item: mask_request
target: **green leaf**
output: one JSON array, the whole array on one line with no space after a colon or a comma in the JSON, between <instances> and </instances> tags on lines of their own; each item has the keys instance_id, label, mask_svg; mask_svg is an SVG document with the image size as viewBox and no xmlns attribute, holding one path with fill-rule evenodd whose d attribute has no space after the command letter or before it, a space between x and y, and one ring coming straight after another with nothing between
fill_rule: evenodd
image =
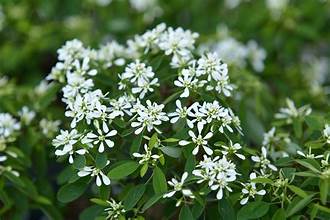
<instances>
[{"instance_id":1,"label":"green leaf","mask_svg":"<svg viewBox=\"0 0 330 220\"><path fill-rule=\"evenodd\" d=\"M142 134L137 135L139 136L134 137L134 139L131 146L130 151L131 154L139 151L141 145L143 134L143 132L140 133Z\"/></svg>"},{"instance_id":2,"label":"green leaf","mask_svg":"<svg viewBox=\"0 0 330 220\"><path fill-rule=\"evenodd\" d=\"M86 163L86 160L84 155L78 155L74 158L73 167L77 168L75 169L80 169L84 167Z\"/></svg>"},{"instance_id":3,"label":"green leaf","mask_svg":"<svg viewBox=\"0 0 330 220\"><path fill-rule=\"evenodd\" d=\"M161 169L156 166L154 169L153 174L153 187L156 194L159 194L167 192L167 185L165 176Z\"/></svg>"},{"instance_id":4,"label":"green leaf","mask_svg":"<svg viewBox=\"0 0 330 220\"><path fill-rule=\"evenodd\" d=\"M125 209L127 210L131 210L137 203L141 198L143 195L145 191L146 187L144 184L143 184L136 186L129 190L124 200L123 204Z\"/></svg>"},{"instance_id":5,"label":"green leaf","mask_svg":"<svg viewBox=\"0 0 330 220\"><path fill-rule=\"evenodd\" d=\"M97 168L101 169L105 167L106 165L108 160L107 155L108 154L102 153L101 155L99 152L96 156L95 163Z\"/></svg>"},{"instance_id":6,"label":"green leaf","mask_svg":"<svg viewBox=\"0 0 330 220\"><path fill-rule=\"evenodd\" d=\"M319 187L320 189L320 196L322 204L325 205L327 204L327 198L329 190L330 185L329 184L330 179L320 179Z\"/></svg>"},{"instance_id":7,"label":"green leaf","mask_svg":"<svg viewBox=\"0 0 330 220\"><path fill-rule=\"evenodd\" d=\"M251 182L258 183L272 184L273 182L271 179L267 178L254 178L256 179L252 179Z\"/></svg>"},{"instance_id":8,"label":"green leaf","mask_svg":"<svg viewBox=\"0 0 330 220\"><path fill-rule=\"evenodd\" d=\"M180 140L176 138L168 138L161 141L167 143L177 142Z\"/></svg>"},{"instance_id":9,"label":"green leaf","mask_svg":"<svg viewBox=\"0 0 330 220\"><path fill-rule=\"evenodd\" d=\"M297 162L301 165L313 171L313 172L320 173L320 168L318 164L315 160L311 159L306 159L302 160L296 160L296 162Z\"/></svg>"},{"instance_id":10,"label":"green leaf","mask_svg":"<svg viewBox=\"0 0 330 220\"><path fill-rule=\"evenodd\" d=\"M159 143L158 138L158 134L156 133L155 132L149 140L148 145L151 150L153 147L157 147L158 143Z\"/></svg>"},{"instance_id":11,"label":"green leaf","mask_svg":"<svg viewBox=\"0 0 330 220\"><path fill-rule=\"evenodd\" d=\"M142 168L140 170L140 176L143 177L146 173L148 169L149 168L147 163L143 164Z\"/></svg>"},{"instance_id":12,"label":"green leaf","mask_svg":"<svg viewBox=\"0 0 330 220\"><path fill-rule=\"evenodd\" d=\"M290 204L287 210L287 217L289 217L293 215L302 209L310 203L315 194L312 194L302 199L301 199L294 200L298 202L292 202L291 206Z\"/></svg>"},{"instance_id":13,"label":"green leaf","mask_svg":"<svg viewBox=\"0 0 330 220\"><path fill-rule=\"evenodd\" d=\"M195 203L192 208L192 213L194 217L194 219L199 219L199 218L202 214L204 210L205 206L200 204L201 203Z\"/></svg>"},{"instance_id":14,"label":"green leaf","mask_svg":"<svg viewBox=\"0 0 330 220\"><path fill-rule=\"evenodd\" d=\"M158 200L162 198L163 194L156 194L152 196L144 205L141 212L144 212L155 204Z\"/></svg>"},{"instance_id":15,"label":"green leaf","mask_svg":"<svg viewBox=\"0 0 330 220\"><path fill-rule=\"evenodd\" d=\"M311 115L304 117L304 119L308 126L313 130L322 130L324 125L324 119L323 119L320 117L318 117L314 115Z\"/></svg>"},{"instance_id":16,"label":"green leaf","mask_svg":"<svg viewBox=\"0 0 330 220\"><path fill-rule=\"evenodd\" d=\"M179 96L182 92L183 91L179 91L171 95L167 98L164 100L163 104L166 105L167 104L178 97L179 97Z\"/></svg>"},{"instance_id":17,"label":"green leaf","mask_svg":"<svg viewBox=\"0 0 330 220\"><path fill-rule=\"evenodd\" d=\"M168 147L167 146L159 148L163 153L171 157L175 158L179 158L181 155L182 149L177 147Z\"/></svg>"},{"instance_id":18,"label":"green leaf","mask_svg":"<svg viewBox=\"0 0 330 220\"><path fill-rule=\"evenodd\" d=\"M93 198L91 199L90 200L90 201L101 206L105 206L106 207L110 205L104 200L97 198Z\"/></svg>"},{"instance_id":19,"label":"green leaf","mask_svg":"<svg viewBox=\"0 0 330 220\"><path fill-rule=\"evenodd\" d=\"M300 188L293 185L288 185L288 188L293 192L299 196L303 198L307 197L308 195L304 190L300 189Z\"/></svg>"},{"instance_id":20,"label":"green leaf","mask_svg":"<svg viewBox=\"0 0 330 220\"><path fill-rule=\"evenodd\" d=\"M80 215L79 218L79 220L96 220L94 219L104 211L104 207L101 207L97 205L93 205L84 210L83 211Z\"/></svg>"},{"instance_id":21,"label":"green leaf","mask_svg":"<svg viewBox=\"0 0 330 220\"><path fill-rule=\"evenodd\" d=\"M84 192L85 191L89 184L88 184L91 178L89 177L84 177L86 178L82 178L73 183L70 183L65 185L60 188L57 194L57 198L60 202L67 203L72 201L80 197Z\"/></svg>"},{"instance_id":22,"label":"green leaf","mask_svg":"<svg viewBox=\"0 0 330 220\"><path fill-rule=\"evenodd\" d=\"M116 166L108 172L108 177L111 179L121 179L131 174L137 169L139 165L137 162L128 160L130 161L128 161L122 162L121 160L120 165Z\"/></svg>"},{"instance_id":23,"label":"green leaf","mask_svg":"<svg viewBox=\"0 0 330 220\"><path fill-rule=\"evenodd\" d=\"M183 206L181 209L179 216L179 220L193 220L194 218L191 212L189 207L187 206Z\"/></svg>"},{"instance_id":24,"label":"green leaf","mask_svg":"<svg viewBox=\"0 0 330 220\"><path fill-rule=\"evenodd\" d=\"M238 220L256 219L261 217L265 215L268 212L269 208L270 205L268 203L260 201L255 201L257 202L251 202L241 208L238 213Z\"/></svg>"},{"instance_id":25,"label":"green leaf","mask_svg":"<svg viewBox=\"0 0 330 220\"><path fill-rule=\"evenodd\" d=\"M296 119L293 120L293 126L294 132L296 136L296 137L301 138L302 134L302 125L303 125L301 120L296 118Z\"/></svg>"},{"instance_id":26,"label":"green leaf","mask_svg":"<svg viewBox=\"0 0 330 220\"><path fill-rule=\"evenodd\" d=\"M272 220L284 220L286 219L285 210L281 208L282 209L278 209L275 213L272 218Z\"/></svg>"},{"instance_id":27,"label":"green leaf","mask_svg":"<svg viewBox=\"0 0 330 220\"><path fill-rule=\"evenodd\" d=\"M234 209L231 203L227 198L222 198L224 199L219 200L218 205L218 210L220 217L221 215L222 220L236 220L236 214Z\"/></svg>"}]
</instances>

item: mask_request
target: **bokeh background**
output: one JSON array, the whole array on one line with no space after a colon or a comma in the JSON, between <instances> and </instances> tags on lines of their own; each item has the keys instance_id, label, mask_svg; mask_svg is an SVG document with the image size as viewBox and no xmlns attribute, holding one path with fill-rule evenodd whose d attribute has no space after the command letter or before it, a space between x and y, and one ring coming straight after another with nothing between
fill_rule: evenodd
<instances>
[{"instance_id":1,"label":"bokeh background","mask_svg":"<svg viewBox=\"0 0 330 220\"><path fill-rule=\"evenodd\" d=\"M230 66L230 73L239 89L235 110L239 113L246 134L244 138L252 144L261 143L263 133L271 127L270 122L279 106L283 105L285 98L290 97L300 105L309 103L316 112L329 112L330 76L330 2L322 0L153 0L0 0L0 111L15 112L28 99L33 100L31 91L42 88L40 81L46 77L57 60L57 50L68 40L78 38L86 45L96 48L100 45L113 40L123 43L128 39L162 22L174 27L182 27L200 33L198 44L205 47L210 47L217 51ZM254 42L265 52L253 54L257 56L263 56L262 67L256 68L246 55L242 55L250 41ZM60 101L54 101L53 110L46 113L48 118L57 118L63 116L63 107ZM83 209L86 205L86 201L79 201L67 210L67 219L76 219L75 213L70 212L70 208ZM55 161L50 166L51 173L56 173L58 169ZM38 212L30 215L30 219L37 219L42 215Z\"/></svg>"}]
</instances>

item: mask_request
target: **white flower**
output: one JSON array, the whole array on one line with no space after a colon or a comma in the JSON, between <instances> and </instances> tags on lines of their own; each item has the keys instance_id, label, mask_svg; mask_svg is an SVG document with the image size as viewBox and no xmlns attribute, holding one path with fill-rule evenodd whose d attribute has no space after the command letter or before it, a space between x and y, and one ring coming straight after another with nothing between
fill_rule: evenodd
<instances>
[{"instance_id":1,"label":"white flower","mask_svg":"<svg viewBox=\"0 0 330 220\"><path fill-rule=\"evenodd\" d=\"M73 63L74 68L74 73L79 75L84 76L86 74L90 76L95 76L97 74L97 70L95 69L90 69L89 63L90 59L89 57L85 57L82 62L78 62L80 61L76 59Z\"/></svg>"},{"instance_id":2,"label":"white flower","mask_svg":"<svg viewBox=\"0 0 330 220\"><path fill-rule=\"evenodd\" d=\"M323 131L323 135L325 139L326 137L326 141L329 145L330 143L330 126L327 124L326 123L324 130Z\"/></svg>"},{"instance_id":3,"label":"white flower","mask_svg":"<svg viewBox=\"0 0 330 220\"><path fill-rule=\"evenodd\" d=\"M270 12L272 16L275 20L278 20L282 14L283 12L286 8L289 2L289 0L266 0L266 6Z\"/></svg>"},{"instance_id":4,"label":"white flower","mask_svg":"<svg viewBox=\"0 0 330 220\"><path fill-rule=\"evenodd\" d=\"M55 135L53 134L59 130L59 125L62 123L58 120L52 121L51 120L43 119L39 122L39 125L43 134L48 137Z\"/></svg>"},{"instance_id":5,"label":"white flower","mask_svg":"<svg viewBox=\"0 0 330 220\"><path fill-rule=\"evenodd\" d=\"M264 61L266 57L266 51L262 48L260 48L256 42L257 41L251 40L247 43L248 56L251 61L252 66L254 70L258 72L262 72L264 69Z\"/></svg>"},{"instance_id":6,"label":"white flower","mask_svg":"<svg viewBox=\"0 0 330 220\"><path fill-rule=\"evenodd\" d=\"M288 98L287 97L286 102L288 107L286 108L280 108L279 113L275 114L275 118L280 119L285 119L288 124L292 123L293 121L293 119L300 117L304 117L308 115L312 112L312 109L307 105L303 106L299 108L296 108L294 102Z\"/></svg>"},{"instance_id":7,"label":"white flower","mask_svg":"<svg viewBox=\"0 0 330 220\"><path fill-rule=\"evenodd\" d=\"M146 64L140 62L140 60L136 60L135 62L128 64L126 68L125 67L125 72L121 74L122 79L127 79L132 83L138 82L136 84L139 86L143 85L144 83L149 81L149 79L154 77L155 73L152 71L152 67L150 66L146 66Z\"/></svg>"},{"instance_id":8,"label":"white flower","mask_svg":"<svg viewBox=\"0 0 330 220\"><path fill-rule=\"evenodd\" d=\"M240 154L236 152L242 148L242 146L238 143L233 144L231 140L230 139L230 143L229 146L226 146L222 145L221 147L225 149L226 150L222 151L221 150L222 154L226 155L229 154L233 154L240 158L240 159L245 160L245 156L241 154Z\"/></svg>"},{"instance_id":9,"label":"white flower","mask_svg":"<svg viewBox=\"0 0 330 220\"><path fill-rule=\"evenodd\" d=\"M266 193L267 192L263 189L261 190L257 190L256 183L252 182L245 184L241 184L245 187L242 190L242 197L243 197L240 202L241 205L245 205L248 201L250 197L255 198L255 195L265 195ZM251 173L250 176L250 180L252 180L256 178L257 177L255 173Z\"/></svg>"},{"instance_id":10,"label":"white flower","mask_svg":"<svg viewBox=\"0 0 330 220\"><path fill-rule=\"evenodd\" d=\"M213 134L212 132L208 132L204 137L201 135L203 129L203 125L202 124L198 124L197 126L198 130L198 135L196 136L194 132L191 130L190 129L188 133L192 140L192 141L181 140L179 143L179 145L183 146L188 144L193 143L196 145L193 151L192 152L193 155L197 155L198 151L201 146L208 155L212 155L213 154L213 150L211 148L207 147L208 142L206 141L209 139L213 136Z\"/></svg>"},{"instance_id":11,"label":"white flower","mask_svg":"<svg viewBox=\"0 0 330 220\"><path fill-rule=\"evenodd\" d=\"M189 89L195 87L198 81L197 79L193 79L193 77L189 75L184 71L182 71L182 76L179 76L177 80L174 81L174 85L178 87L183 87L184 89L183 93L180 96L180 97L185 98L185 97L189 97Z\"/></svg>"},{"instance_id":12,"label":"white flower","mask_svg":"<svg viewBox=\"0 0 330 220\"><path fill-rule=\"evenodd\" d=\"M85 149L81 149L75 150L74 151L73 146L65 148L64 148L61 150L57 149L55 152L55 155L59 156L63 156L67 154L69 155L69 158L68 159L70 164L73 164L74 160L73 155L76 154L83 155L88 151Z\"/></svg>"},{"instance_id":13,"label":"white flower","mask_svg":"<svg viewBox=\"0 0 330 220\"><path fill-rule=\"evenodd\" d=\"M264 146L268 146L272 143L278 139L275 135L276 129L275 127L272 127L271 130L270 130L266 133L264 133L263 138L262 145Z\"/></svg>"},{"instance_id":14,"label":"white flower","mask_svg":"<svg viewBox=\"0 0 330 220\"><path fill-rule=\"evenodd\" d=\"M189 30L183 30L182 28L178 28L174 30L172 27L169 27L165 33L161 36L161 40L159 44L160 49L165 51L165 55L176 54L182 56L182 57L189 56L190 52L190 50L194 49L195 38L199 37L197 33L193 33Z\"/></svg>"},{"instance_id":15,"label":"white flower","mask_svg":"<svg viewBox=\"0 0 330 220\"><path fill-rule=\"evenodd\" d=\"M235 38L231 37L226 37L226 38L219 41L214 45L212 45L212 51L216 52L226 63L240 67L245 67L246 63L246 58L248 54L248 51L244 44L236 40Z\"/></svg>"},{"instance_id":16,"label":"white flower","mask_svg":"<svg viewBox=\"0 0 330 220\"><path fill-rule=\"evenodd\" d=\"M153 163L157 161L160 157L160 156L156 154L152 155L151 149L149 149L147 144L145 144L144 147L145 153L143 154L137 153L133 153L133 156L138 158L142 158L139 160L139 164L149 163L149 162Z\"/></svg>"},{"instance_id":17,"label":"white flower","mask_svg":"<svg viewBox=\"0 0 330 220\"><path fill-rule=\"evenodd\" d=\"M229 187L229 183L235 181L237 175L236 168L235 164L230 161L228 161L225 155L220 159L218 156L213 159L208 157L204 154L204 160L199 162L196 168L193 172L194 175L200 179L196 183L201 183L208 180L208 186L213 190L218 190L217 195L217 199L222 199L223 195L223 190L227 190L230 192L233 190Z\"/></svg>"},{"instance_id":18,"label":"white flower","mask_svg":"<svg viewBox=\"0 0 330 220\"><path fill-rule=\"evenodd\" d=\"M171 117L170 123L176 123L180 118L182 119L187 118L187 112L188 110L186 106L182 107L181 101L180 100L176 100L176 104L177 108L176 107L176 112L169 113L168 116Z\"/></svg>"},{"instance_id":19,"label":"white flower","mask_svg":"<svg viewBox=\"0 0 330 220\"><path fill-rule=\"evenodd\" d=\"M82 96L79 94L76 96L74 101L67 100L67 106L68 110L65 112L65 116L68 117L72 117L73 119L71 122L71 126L72 128L76 127L77 122L82 121L80 120L85 119L88 125L93 120L91 119L96 119L101 117L103 112L106 110L106 106L105 106L101 104L101 99L105 97L104 96L101 91L102 90L97 90L86 93Z\"/></svg>"},{"instance_id":20,"label":"white flower","mask_svg":"<svg viewBox=\"0 0 330 220\"><path fill-rule=\"evenodd\" d=\"M85 79L84 76L74 73L67 73L67 85L62 89L63 93L63 96L68 99L73 99L76 95L77 97L78 93L82 94L86 93L91 90L94 85L93 81L90 79Z\"/></svg>"},{"instance_id":21,"label":"white flower","mask_svg":"<svg viewBox=\"0 0 330 220\"><path fill-rule=\"evenodd\" d=\"M176 192L181 192L184 196L194 199L192 198L196 198L195 197L190 189L184 188L183 187L184 183L188 176L188 173L186 172L184 172L182 176L180 181L176 180L178 179L172 178L172 180L167 182L169 183L168 184L173 187L173 191L171 191L163 195L163 198L169 198L174 196ZM182 200L178 200L177 204L175 205L178 207L180 205L181 201Z\"/></svg>"},{"instance_id":22,"label":"white flower","mask_svg":"<svg viewBox=\"0 0 330 220\"><path fill-rule=\"evenodd\" d=\"M227 75L228 71L227 64L223 63L216 53L206 53L208 54L202 56L197 62L198 66L197 65L196 75L198 76L207 75L209 80L212 78L217 81L220 80L222 75Z\"/></svg>"},{"instance_id":23,"label":"white flower","mask_svg":"<svg viewBox=\"0 0 330 220\"><path fill-rule=\"evenodd\" d=\"M213 185L210 187L212 191L213 190L218 190L217 195L216 193L216 197L219 201L220 200L223 198L223 191L224 189L230 191L228 192L232 192L232 190L228 185L229 181L228 177L226 177L224 173L220 173L217 175L217 179L215 180L214 181Z\"/></svg>"},{"instance_id":24,"label":"white flower","mask_svg":"<svg viewBox=\"0 0 330 220\"><path fill-rule=\"evenodd\" d=\"M36 115L37 114L33 111L30 111L28 107L27 106L23 106L21 110L18 113L20 117L22 122L24 123L22 124L29 125Z\"/></svg>"},{"instance_id":25,"label":"white flower","mask_svg":"<svg viewBox=\"0 0 330 220\"><path fill-rule=\"evenodd\" d=\"M132 128L137 128L135 132L135 134L139 134L144 130L142 129L147 128L148 132L149 132L154 129L158 132L161 133L155 126L161 125L162 121L167 121L170 119L166 116L166 112L162 112L164 105L162 104L158 105L157 103L153 103L149 100L146 101L147 106L146 107L140 104L137 104L138 109L136 110L138 116L136 119L137 121L131 123Z\"/></svg>"},{"instance_id":26,"label":"white flower","mask_svg":"<svg viewBox=\"0 0 330 220\"><path fill-rule=\"evenodd\" d=\"M81 136L76 129L74 129L70 131L70 132L66 130L61 130L59 135L57 135L55 139L52 142L52 143L57 149L59 146L63 146L63 151L68 152L72 150L72 146L76 143L77 143L78 139Z\"/></svg>"},{"instance_id":27,"label":"white flower","mask_svg":"<svg viewBox=\"0 0 330 220\"><path fill-rule=\"evenodd\" d=\"M84 48L82 42L76 39L74 39L70 41L67 41L65 45L57 51L58 55L58 59L62 61L69 61L69 62L76 58L81 54L82 54L85 49Z\"/></svg>"},{"instance_id":28,"label":"white flower","mask_svg":"<svg viewBox=\"0 0 330 220\"><path fill-rule=\"evenodd\" d=\"M36 94L36 95L41 96L42 96L47 92L51 85L51 84L46 81L47 80L42 80L35 88L34 90Z\"/></svg>"},{"instance_id":29,"label":"white flower","mask_svg":"<svg viewBox=\"0 0 330 220\"><path fill-rule=\"evenodd\" d=\"M262 169L262 170L266 170L267 168L267 167L274 171L277 171L277 168L272 164L270 162L267 158L267 151L265 147L262 147L261 150L262 154L259 156L253 156L251 157L252 161L259 163Z\"/></svg>"},{"instance_id":30,"label":"white flower","mask_svg":"<svg viewBox=\"0 0 330 220\"><path fill-rule=\"evenodd\" d=\"M20 128L20 123L14 118L9 114L7 113L0 113L0 138L8 138L13 135L13 133L19 130Z\"/></svg>"},{"instance_id":31,"label":"white flower","mask_svg":"<svg viewBox=\"0 0 330 220\"><path fill-rule=\"evenodd\" d=\"M126 212L122 204L122 202L117 203L114 199L110 199L112 200L106 202L111 206L103 210L105 211L107 215L106 219L114 220L119 219L119 215L120 216Z\"/></svg>"},{"instance_id":32,"label":"white flower","mask_svg":"<svg viewBox=\"0 0 330 220\"><path fill-rule=\"evenodd\" d=\"M297 151L297 154L303 157L313 159L323 158L323 155L316 155L315 157L315 155L311 153L311 147L309 147L309 149L308 154L305 154L305 153L301 151Z\"/></svg>"},{"instance_id":33,"label":"white flower","mask_svg":"<svg viewBox=\"0 0 330 220\"><path fill-rule=\"evenodd\" d=\"M78 176L82 177L90 175L92 177L96 176L96 184L97 186L101 186L103 182L104 185L110 185L111 181L110 180L102 171L102 170L93 166L86 166L80 170L77 174L78 174ZM107 163L108 166L109 162L109 160Z\"/></svg>"},{"instance_id":34,"label":"white flower","mask_svg":"<svg viewBox=\"0 0 330 220\"><path fill-rule=\"evenodd\" d=\"M234 89L233 85L229 83L229 76L227 75L220 75L218 79L217 78L216 86L214 88L218 93L222 93L227 97L231 96L231 93ZM208 86L207 89L213 89L213 87L212 86Z\"/></svg>"},{"instance_id":35,"label":"white flower","mask_svg":"<svg viewBox=\"0 0 330 220\"><path fill-rule=\"evenodd\" d=\"M150 81L145 81L141 83L142 84L137 87L133 87L132 89L132 93L135 94L139 94L139 98L142 99L144 98L148 91L149 92L154 92L154 88L151 87L154 86L159 86L158 80L159 79L155 78L153 80L149 82Z\"/></svg>"},{"instance_id":36,"label":"white flower","mask_svg":"<svg viewBox=\"0 0 330 220\"><path fill-rule=\"evenodd\" d=\"M99 143L98 152L102 153L103 151L104 153L104 144L105 144L110 148L114 147L114 143L111 139L110 141L110 137L114 136L118 133L117 132L116 130L111 130L110 132L107 126L103 127L103 130L100 129L98 125L97 127L97 134L96 134L92 132L87 133L85 137L83 138L81 142L84 144L91 144L98 145Z\"/></svg>"},{"instance_id":37,"label":"white flower","mask_svg":"<svg viewBox=\"0 0 330 220\"><path fill-rule=\"evenodd\" d=\"M113 119L119 116L122 117L126 114L130 116L133 114L129 111L132 107L128 97L126 96L122 96L117 99L119 100L114 99L110 100L110 104L109 111L110 112L109 117L111 119Z\"/></svg>"}]
</instances>

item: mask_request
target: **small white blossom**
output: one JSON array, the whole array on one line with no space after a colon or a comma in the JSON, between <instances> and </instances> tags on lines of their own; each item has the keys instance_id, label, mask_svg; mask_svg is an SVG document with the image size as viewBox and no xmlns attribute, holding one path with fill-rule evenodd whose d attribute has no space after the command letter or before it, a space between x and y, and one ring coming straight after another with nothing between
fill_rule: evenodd
<instances>
[{"instance_id":1,"label":"small white blossom","mask_svg":"<svg viewBox=\"0 0 330 220\"><path fill-rule=\"evenodd\" d=\"M114 136L118 133L116 132L118 131L114 130L109 131L108 127L103 127L103 130L98 127L100 126L97 126L97 132L96 134L92 132L87 133L85 137L83 138L81 142L84 144L89 144L90 146L92 142L93 145L99 145L98 150L100 153L104 152L104 147L105 143L109 148L112 148L114 146L114 142L109 138Z\"/></svg>"},{"instance_id":2,"label":"small white blossom","mask_svg":"<svg viewBox=\"0 0 330 220\"><path fill-rule=\"evenodd\" d=\"M144 147L145 153L143 154L137 153L133 153L133 156L137 158L142 158L139 160L139 164L150 163L148 162L155 163L160 157L160 156L156 154L154 154L152 155L151 149L149 149L147 144L145 144Z\"/></svg>"},{"instance_id":3,"label":"small white blossom","mask_svg":"<svg viewBox=\"0 0 330 220\"><path fill-rule=\"evenodd\" d=\"M37 114L33 111L32 110L31 112L27 106L23 106L21 110L18 113L20 117L23 124L28 125L29 125L36 115Z\"/></svg>"},{"instance_id":4,"label":"small white blossom","mask_svg":"<svg viewBox=\"0 0 330 220\"><path fill-rule=\"evenodd\" d=\"M252 161L259 163L262 169L263 170L267 170L265 169L269 168L274 171L277 171L277 168L272 164L270 162L267 158L267 150L264 146L263 148L262 146L261 151L262 152L260 156L253 156L251 157Z\"/></svg>"},{"instance_id":5,"label":"small white blossom","mask_svg":"<svg viewBox=\"0 0 330 220\"><path fill-rule=\"evenodd\" d=\"M110 185L111 181L110 180L102 171L102 170L93 166L86 166L80 170L77 174L78 174L78 176L82 177L90 175L92 177L96 176L96 184L97 186L101 186L103 182L104 185ZM108 166L109 162L109 160L107 163Z\"/></svg>"},{"instance_id":6,"label":"small white blossom","mask_svg":"<svg viewBox=\"0 0 330 220\"><path fill-rule=\"evenodd\" d=\"M174 196L176 192L180 192L184 195L182 196L188 197L194 199L192 198L196 198L195 197L190 189L184 188L183 187L184 183L188 176L188 173L186 172L184 172L182 176L180 181L174 178L171 179L171 181L168 181L168 184L173 187L173 191L171 191L163 195L163 198L169 198ZM176 207L180 206L181 200L178 200L177 204L176 202Z\"/></svg>"},{"instance_id":7,"label":"small white blossom","mask_svg":"<svg viewBox=\"0 0 330 220\"><path fill-rule=\"evenodd\" d=\"M0 138L8 138L14 134L14 132L18 131L20 128L21 127L19 122L8 113L0 113Z\"/></svg>"},{"instance_id":8,"label":"small white blossom","mask_svg":"<svg viewBox=\"0 0 330 220\"><path fill-rule=\"evenodd\" d=\"M137 121L132 122L131 125L134 128L138 128L135 130L135 134L139 134L146 128L148 132L152 131L154 128L157 132L161 133L155 126L161 125L162 121L167 121L170 119L166 116L166 112L162 112L164 105L162 104L158 105L157 103L153 103L149 100L146 101L147 106L146 107L140 104L135 105L139 109L136 111L138 116L136 119Z\"/></svg>"},{"instance_id":9,"label":"small white blossom","mask_svg":"<svg viewBox=\"0 0 330 220\"><path fill-rule=\"evenodd\" d=\"M252 182L245 184L241 184L245 187L242 190L242 197L243 197L240 202L241 205L245 205L248 201L250 197L255 198L255 195L265 195L266 193L267 192L263 189L261 190L257 190L256 183ZM250 176L250 180L257 178L256 174L255 173L251 173Z\"/></svg>"},{"instance_id":10,"label":"small white blossom","mask_svg":"<svg viewBox=\"0 0 330 220\"><path fill-rule=\"evenodd\" d=\"M316 155L316 157L313 153L312 155L311 149L312 150L310 146L308 152L309 153L305 153L303 152L298 150L297 153L299 155L306 158L315 159L323 158L323 155Z\"/></svg>"},{"instance_id":11,"label":"small white blossom","mask_svg":"<svg viewBox=\"0 0 330 220\"><path fill-rule=\"evenodd\" d=\"M53 121L45 119L42 119L39 123L39 125L43 134L48 137L50 137L54 135L59 129L59 125L62 123L58 120Z\"/></svg>"},{"instance_id":12,"label":"small white blossom","mask_svg":"<svg viewBox=\"0 0 330 220\"><path fill-rule=\"evenodd\" d=\"M201 146L208 155L212 155L213 154L213 150L206 145L208 145L208 141L207 140L211 138L213 135L213 133L212 132L208 132L203 138L202 134L203 126L202 124L198 124L197 126L198 130L198 135L196 136L194 132L191 130L190 129L188 133L192 140L192 141L181 140L179 143L179 145L184 146L188 144L193 143L195 146L194 150L192 152L193 155L197 155L198 151L199 153L199 149Z\"/></svg>"},{"instance_id":13,"label":"small white blossom","mask_svg":"<svg viewBox=\"0 0 330 220\"><path fill-rule=\"evenodd\" d=\"M312 109L307 105L297 108L296 107L293 101L287 98L286 101L287 104L287 108L280 108L279 113L275 114L275 118L280 119L284 119L289 124L291 124L295 118L302 117L304 117L308 115L312 112Z\"/></svg>"},{"instance_id":14,"label":"small white blossom","mask_svg":"<svg viewBox=\"0 0 330 220\"><path fill-rule=\"evenodd\" d=\"M199 162L199 164L195 167L198 168L193 171L194 175L200 179L197 183L201 183L208 180L208 185L211 190L218 190L216 197L220 200L223 198L223 191L226 190L232 193L232 190L229 185L229 183L235 181L237 175L236 168L235 164L230 161L229 162L225 156L221 157L223 158L216 157L212 159L204 155L204 160Z\"/></svg>"},{"instance_id":15,"label":"small white blossom","mask_svg":"<svg viewBox=\"0 0 330 220\"><path fill-rule=\"evenodd\" d=\"M113 220L115 220L120 219L118 218L126 212L125 208L124 210L124 205L123 207L122 202L117 203L114 199L112 199L109 201L106 202L109 204L109 207L103 210L107 213L106 219Z\"/></svg>"},{"instance_id":16,"label":"small white blossom","mask_svg":"<svg viewBox=\"0 0 330 220\"><path fill-rule=\"evenodd\" d=\"M245 156L239 153L236 152L242 148L242 146L238 143L233 144L231 140L230 141L229 146L226 146L222 145L221 147L225 149L226 150L221 151L223 155L233 154L237 156L239 158L243 160L245 160Z\"/></svg>"},{"instance_id":17,"label":"small white blossom","mask_svg":"<svg viewBox=\"0 0 330 220\"><path fill-rule=\"evenodd\" d=\"M326 124L324 129L323 130L323 135L326 140L327 143L330 144L330 126L327 124Z\"/></svg>"}]
</instances>

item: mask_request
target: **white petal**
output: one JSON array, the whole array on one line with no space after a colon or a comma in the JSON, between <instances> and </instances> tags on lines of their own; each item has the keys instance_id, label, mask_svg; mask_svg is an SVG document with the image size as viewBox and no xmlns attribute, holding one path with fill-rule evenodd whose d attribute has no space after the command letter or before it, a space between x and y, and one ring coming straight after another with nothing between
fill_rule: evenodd
<instances>
[{"instance_id":1,"label":"white petal","mask_svg":"<svg viewBox=\"0 0 330 220\"><path fill-rule=\"evenodd\" d=\"M104 184L106 185L110 185L111 181L110 180L105 174L101 173L102 179Z\"/></svg>"},{"instance_id":2,"label":"white petal","mask_svg":"<svg viewBox=\"0 0 330 220\"><path fill-rule=\"evenodd\" d=\"M248 201L248 198L250 197L245 197L247 198L243 198L240 202L241 205L245 205Z\"/></svg>"},{"instance_id":3,"label":"white petal","mask_svg":"<svg viewBox=\"0 0 330 220\"><path fill-rule=\"evenodd\" d=\"M224 189L220 188L216 196L218 200L221 200L223 197L223 190Z\"/></svg>"},{"instance_id":4,"label":"white petal","mask_svg":"<svg viewBox=\"0 0 330 220\"><path fill-rule=\"evenodd\" d=\"M101 142L98 149L98 152L102 153L103 151L104 153L104 146L103 142Z\"/></svg>"},{"instance_id":5,"label":"white petal","mask_svg":"<svg viewBox=\"0 0 330 220\"><path fill-rule=\"evenodd\" d=\"M110 140L105 140L105 141L108 146L108 147L112 148L114 146L114 142Z\"/></svg>"},{"instance_id":6,"label":"white petal","mask_svg":"<svg viewBox=\"0 0 330 220\"><path fill-rule=\"evenodd\" d=\"M204 151L209 155L212 155L213 153L213 149L212 151L209 147L203 146Z\"/></svg>"},{"instance_id":7,"label":"white petal","mask_svg":"<svg viewBox=\"0 0 330 220\"><path fill-rule=\"evenodd\" d=\"M265 195L266 193L266 191L265 190L261 190L256 193L259 195Z\"/></svg>"},{"instance_id":8,"label":"white petal","mask_svg":"<svg viewBox=\"0 0 330 220\"><path fill-rule=\"evenodd\" d=\"M183 176L182 174L181 183L183 184L185 180L186 180L188 176L188 172L184 172Z\"/></svg>"},{"instance_id":9,"label":"white petal","mask_svg":"<svg viewBox=\"0 0 330 220\"><path fill-rule=\"evenodd\" d=\"M192 152L193 155L197 155L198 151L199 151L199 147L197 145Z\"/></svg>"},{"instance_id":10,"label":"white petal","mask_svg":"<svg viewBox=\"0 0 330 220\"><path fill-rule=\"evenodd\" d=\"M181 140L180 142L179 140L179 145L184 146L190 144L191 142L185 140Z\"/></svg>"},{"instance_id":11,"label":"white petal","mask_svg":"<svg viewBox=\"0 0 330 220\"><path fill-rule=\"evenodd\" d=\"M96 184L97 186L101 186L102 184L101 179L98 174L96 177Z\"/></svg>"}]
</instances>

